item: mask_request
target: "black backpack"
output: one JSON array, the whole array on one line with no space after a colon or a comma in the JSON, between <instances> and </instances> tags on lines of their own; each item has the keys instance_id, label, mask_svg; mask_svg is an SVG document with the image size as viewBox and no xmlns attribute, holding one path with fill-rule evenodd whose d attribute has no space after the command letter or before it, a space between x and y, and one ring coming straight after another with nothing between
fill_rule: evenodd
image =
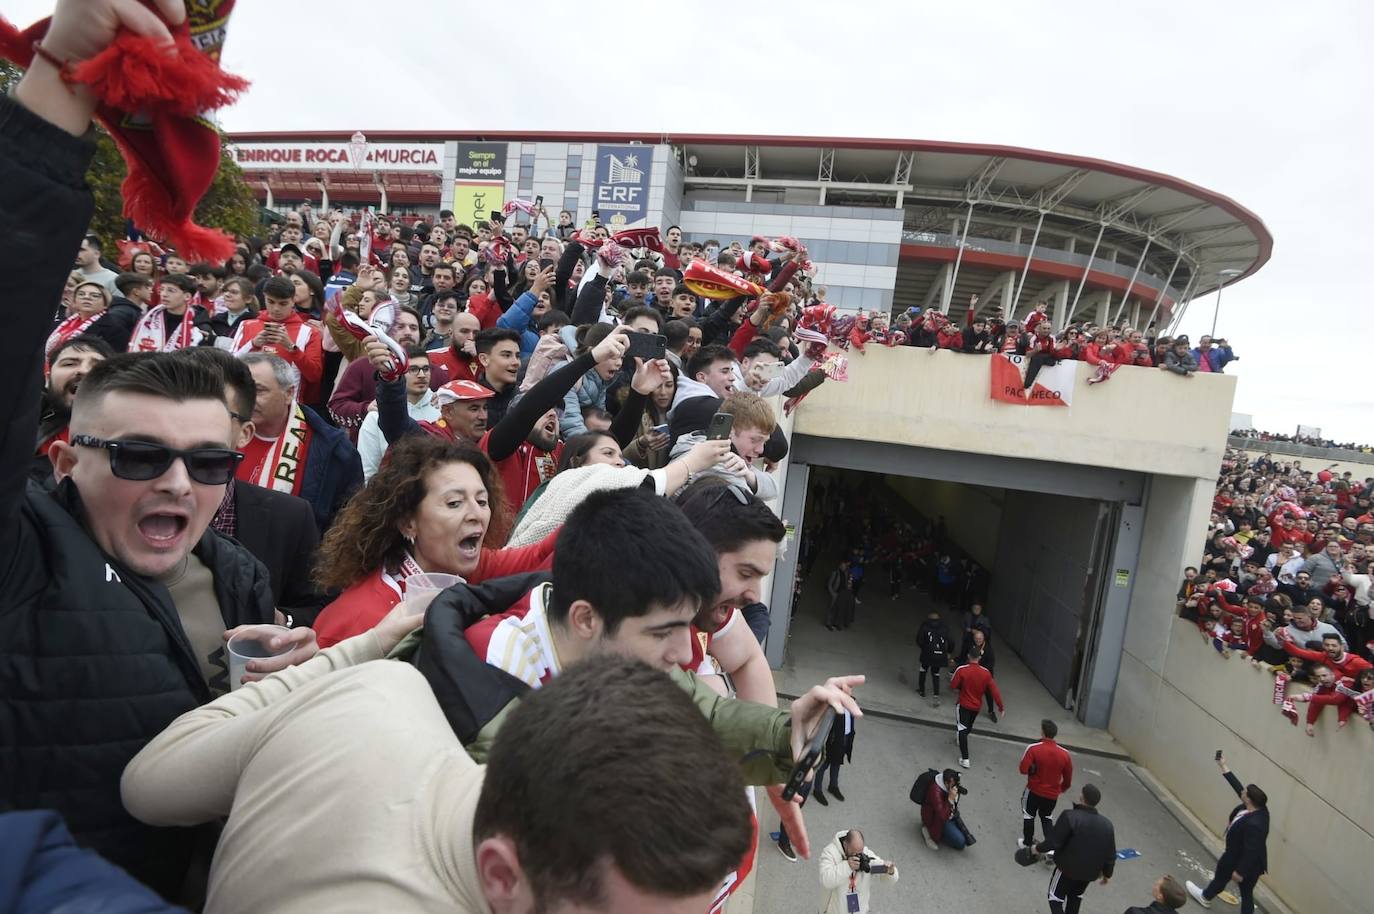
<instances>
[{"instance_id":1,"label":"black backpack","mask_svg":"<svg viewBox=\"0 0 1374 914\"><path fill-rule=\"evenodd\" d=\"M937 775L937 771L933 769L927 769L918 776L911 790L910 797L911 801L918 805L923 805L926 796Z\"/></svg>"}]
</instances>

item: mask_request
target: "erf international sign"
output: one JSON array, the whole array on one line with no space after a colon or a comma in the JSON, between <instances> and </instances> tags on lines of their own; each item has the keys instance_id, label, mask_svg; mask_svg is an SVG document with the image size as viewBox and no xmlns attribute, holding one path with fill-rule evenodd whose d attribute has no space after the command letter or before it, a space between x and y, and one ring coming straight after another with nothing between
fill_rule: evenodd
<instances>
[{"instance_id":1,"label":"erf international sign","mask_svg":"<svg viewBox=\"0 0 1374 914\"><path fill-rule=\"evenodd\" d=\"M614 146L600 145L597 152L593 204L593 208L599 211L603 224L614 229L633 226L647 219L650 178L652 167L653 147L641 145Z\"/></svg>"},{"instance_id":2,"label":"erf international sign","mask_svg":"<svg viewBox=\"0 0 1374 914\"><path fill-rule=\"evenodd\" d=\"M453 209L458 223L475 227L477 223L488 218L491 211L501 209L504 202L505 166L508 148L505 143L458 143L455 177L455 192Z\"/></svg>"}]
</instances>

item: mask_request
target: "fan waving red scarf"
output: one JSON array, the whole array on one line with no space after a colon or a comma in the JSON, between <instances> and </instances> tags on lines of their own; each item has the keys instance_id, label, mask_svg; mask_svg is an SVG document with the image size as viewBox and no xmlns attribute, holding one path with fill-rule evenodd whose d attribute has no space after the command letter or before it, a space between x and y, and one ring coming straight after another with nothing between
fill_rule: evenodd
<instances>
[{"instance_id":1,"label":"fan waving red scarf","mask_svg":"<svg viewBox=\"0 0 1374 914\"><path fill-rule=\"evenodd\" d=\"M644 248L661 253L665 250L658 229L654 227L628 229L617 232L610 237L623 247L633 249Z\"/></svg>"},{"instance_id":2,"label":"fan waving red scarf","mask_svg":"<svg viewBox=\"0 0 1374 914\"><path fill-rule=\"evenodd\" d=\"M248 83L223 71L218 62L234 0L189 0L186 22L170 29L175 43L172 54L156 40L122 30L108 48L86 61L61 63L64 81L87 85L99 101L95 116L108 131L129 166L122 188L125 215L147 234L166 240L186 258L225 261L233 252L233 240L219 231L194 224L194 209L213 181L220 163L219 131L202 115L230 103ZM45 19L22 31L0 18L0 55L27 69L48 29L51 19Z\"/></svg>"}]
</instances>

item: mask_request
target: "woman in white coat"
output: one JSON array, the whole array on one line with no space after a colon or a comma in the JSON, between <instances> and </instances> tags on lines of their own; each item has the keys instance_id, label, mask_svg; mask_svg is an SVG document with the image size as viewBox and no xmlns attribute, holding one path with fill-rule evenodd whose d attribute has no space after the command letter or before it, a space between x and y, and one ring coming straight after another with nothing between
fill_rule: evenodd
<instances>
[{"instance_id":1,"label":"woman in white coat","mask_svg":"<svg viewBox=\"0 0 1374 914\"><path fill-rule=\"evenodd\" d=\"M820 878L822 889L820 914L863 914L868 911L871 880L878 875L897 881L898 873L896 867L887 863L865 846L863 834L857 829L837 832L833 841L825 846L820 857ZM860 870L860 854L867 855L870 873ZM855 895L857 906L847 900L850 894ZM870 872L875 868L885 871L879 873Z\"/></svg>"}]
</instances>

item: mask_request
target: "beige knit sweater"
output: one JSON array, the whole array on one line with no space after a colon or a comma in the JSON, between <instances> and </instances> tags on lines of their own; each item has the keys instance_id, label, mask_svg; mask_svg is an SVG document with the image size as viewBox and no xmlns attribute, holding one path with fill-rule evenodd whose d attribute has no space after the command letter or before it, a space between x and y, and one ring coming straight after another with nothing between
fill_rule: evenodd
<instances>
[{"instance_id":1,"label":"beige knit sweater","mask_svg":"<svg viewBox=\"0 0 1374 914\"><path fill-rule=\"evenodd\" d=\"M130 762L122 778L123 801L133 816L153 825L190 825L228 816L211 870L206 914L233 912L486 912L475 869L471 826L484 772L462 749L422 676L411 665L383 660L374 633L369 632L321 652L306 663L226 695L177 719Z\"/></svg>"}]
</instances>

